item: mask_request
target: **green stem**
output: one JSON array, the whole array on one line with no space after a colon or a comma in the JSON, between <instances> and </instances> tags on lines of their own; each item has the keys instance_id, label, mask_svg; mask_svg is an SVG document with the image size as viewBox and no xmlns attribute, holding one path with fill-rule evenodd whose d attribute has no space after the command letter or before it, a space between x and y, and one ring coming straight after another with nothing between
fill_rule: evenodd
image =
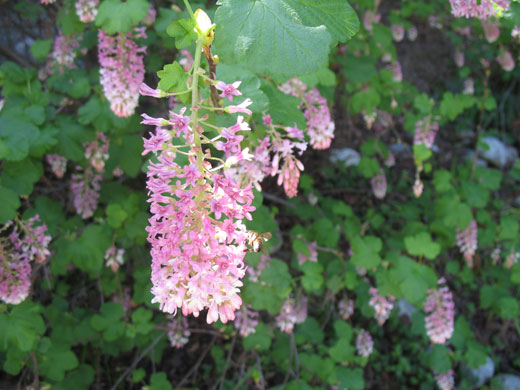
<instances>
[{"instance_id":1,"label":"green stem","mask_svg":"<svg viewBox=\"0 0 520 390\"><path fill-rule=\"evenodd\" d=\"M192 81L192 105L191 107L192 117L191 121L192 125L192 129L194 136L194 142L197 149L197 165L200 172L203 172L203 161L204 159L201 146L201 141L200 137L198 133L198 109L200 108L198 105L199 96L198 92L198 70L200 66L203 43L203 37L199 37L197 41L196 50L193 64ZM193 107L197 107L195 111Z\"/></svg>"},{"instance_id":2,"label":"green stem","mask_svg":"<svg viewBox=\"0 0 520 390\"><path fill-rule=\"evenodd\" d=\"M192 19L195 21L195 17L192 9L190 5L188 0L183 0L187 10L188 10L189 13Z\"/></svg>"}]
</instances>

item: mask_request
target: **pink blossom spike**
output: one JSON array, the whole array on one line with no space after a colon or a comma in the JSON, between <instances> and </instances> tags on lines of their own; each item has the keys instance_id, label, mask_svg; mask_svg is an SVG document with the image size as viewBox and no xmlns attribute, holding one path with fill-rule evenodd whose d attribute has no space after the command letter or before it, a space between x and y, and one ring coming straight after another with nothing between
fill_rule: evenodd
<instances>
[{"instance_id":1,"label":"pink blossom spike","mask_svg":"<svg viewBox=\"0 0 520 390\"><path fill-rule=\"evenodd\" d=\"M368 358L371 354L373 350L373 345L374 343L372 337L369 332L363 329L360 329L359 333L356 339L356 348L358 355Z\"/></svg>"},{"instance_id":2,"label":"pink blossom spike","mask_svg":"<svg viewBox=\"0 0 520 390\"><path fill-rule=\"evenodd\" d=\"M436 289L428 290L428 295L424 304L424 309L427 314L426 319L426 331L432 343L443 344L452 336L454 328L454 312L455 308L452 294L446 285L445 279L441 278L438 282L438 288Z\"/></svg>"},{"instance_id":3,"label":"pink blossom spike","mask_svg":"<svg viewBox=\"0 0 520 390\"><path fill-rule=\"evenodd\" d=\"M461 252L462 252L467 263L468 267L473 268L473 257L477 249L478 245L477 240L477 236L478 230L476 221L473 219L463 232L457 229L457 244Z\"/></svg>"}]
</instances>

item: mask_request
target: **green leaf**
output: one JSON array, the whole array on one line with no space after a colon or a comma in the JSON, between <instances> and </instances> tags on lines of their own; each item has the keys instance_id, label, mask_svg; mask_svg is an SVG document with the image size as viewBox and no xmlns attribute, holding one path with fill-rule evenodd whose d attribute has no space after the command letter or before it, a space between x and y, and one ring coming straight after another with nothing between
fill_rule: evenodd
<instances>
[{"instance_id":1,"label":"green leaf","mask_svg":"<svg viewBox=\"0 0 520 390\"><path fill-rule=\"evenodd\" d=\"M41 162L29 158L19 162L6 162L3 166L3 170L0 176L0 183L4 186L14 191L20 196L24 195L29 196L32 192L34 183L38 181L43 174L43 168Z\"/></svg>"},{"instance_id":2,"label":"green leaf","mask_svg":"<svg viewBox=\"0 0 520 390\"><path fill-rule=\"evenodd\" d=\"M96 26L101 28L105 32L109 34L114 34L118 32L129 32L132 28L134 26L144 19L148 12L149 4L147 0L128 0L124 1L118 0L105 0L98 6L98 14L95 21Z\"/></svg>"},{"instance_id":3,"label":"green leaf","mask_svg":"<svg viewBox=\"0 0 520 390\"><path fill-rule=\"evenodd\" d=\"M343 390L361 390L365 389L365 384L363 376L363 370L359 368L355 368L337 367L336 374L339 381L338 389Z\"/></svg>"},{"instance_id":4,"label":"green leaf","mask_svg":"<svg viewBox=\"0 0 520 390\"><path fill-rule=\"evenodd\" d=\"M38 61L44 61L46 58L52 47L53 41L52 39L48 39L46 40L35 40L31 46L30 50L33 57Z\"/></svg>"},{"instance_id":5,"label":"green leaf","mask_svg":"<svg viewBox=\"0 0 520 390\"><path fill-rule=\"evenodd\" d=\"M215 20L219 29L215 39L215 44L222 63L229 64L241 62L257 73L264 74L296 75L310 73L318 69L328 61L329 46L333 38L324 25L313 27L302 24L302 15L301 10L306 7L296 8L297 0L289 3L278 0L219 0ZM307 2L308 8L303 14L305 19L312 18L312 12L316 12L316 6ZM348 23L344 28L353 28Z\"/></svg>"},{"instance_id":6,"label":"green leaf","mask_svg":"<svg viewBox=\"0 0 520 390\"><path fill-rule=\"evenodd\" d=\"M434 174L434 178L433 181L436 191L440 193L445 192L446 192L452 189L453 187L451 183L452 174L448 171L444 170L436 170Z\"/></svg>"},{"instance_id":7,"label":"green leaf","mask_svg":"<svg viewBox=\"0 0 520 390\"><path fill-rule=\"evenodd\" d=\"M283 290L289 286L291 281L291 277L288 271L288 267L286 263L280 260L276 259L271 259L268 266L261 272L260 280L278 290Z\"/></svg>"},{"instance_id":8,"label":"green leaf","mask_svg":"<svg viewBox=\"0 0 520 390\"><path fill-rule=\"evenodd\" d=\"M105 225L90 224L83 232L80 238L71 243L71 249L69 253L72 259L72 262L80 269L92 273L96 273L100 271L104 263L104 255L106 251L112 243L112 237L111 230Z\"/></svg>"},{"instance_id":9,"label":"green leaf","mask_svg":"<svg viewBox=\"0 0 520 390\"><path fill-rule=\"evenodd\" d=\"M436 371L438 373L445 373L451 369L451 362L449 354L449 349L443 345L435 344L429 357L429 364L432 370Z\"/></svg>"},{"instance_id":10,"label":"green leaf","mask_svg":"<svg viewBox=\"0 0 520 390\"><path fill-rule=\"evenodd\" d=\"M476 102L475 97L466 94L454 95L450 92L445 92L443 98L440 104L440 109L442 117L450 120L454 120L458 116L466 109L472 107Z\"/></svg>"},{"instance_id":11,"label":"green leaf","mask_svg":"<svg viewBox=\"0 0 520 390\"><path fill-rule=\"evenodd\" d=\"M45 325L43 319L40 314L41 310L40 306L30 301L26 301L18 305L14 306L10 312L6 314L0 314L0 341L1 339L0 349L5 350L11 345L25 352L32 350L37 338L45 332Z\"/></svg>"},{"instance_id":12,"label":"green leaf","mask_svg":"<svg viewBox=\"0 0 520 390\"><path fill-rule=\"evenodd\" d=\"M255 328L255 332L251 334L243 339L243 347L247 350L255 349L259 351L265 351L269 350L273 336L273 332L271 328L262 322L260 322Z\"/></svg>"},{"instance_id":13,"label":"green leaf","mask_svg":"<svg viewBox=\"0 0 520 390\"><path fill-rule=\"evenodd\" d=\"M54 381L61 381L64 379L66 371L76 368L78 365L78 361L75 354L67 347L56 343L52 343L49 349L42 354L38 360L39 360L40 369L43 376Z\"/></svg>"},{"instance_id":14,"label":"green leaf","mask_svg":"<svg viewBox=\"0 0 520 390\"><path fill-rule=\"evenodd\" d=\"M58 26L61 27L62 34L69 35L78 32L82 32L85 28L85 23L81 22L78 17L75 8L75 1L66 1L63 7L60 7L57 22Z\"/></svg>"},{"instance_id":15,"label":"green leaf","mask_svg":"<svg viewBox=\"0 0 520 390\"><path fill-rule=\"evenodd\" d=\"M368 82L377 76L376 60L371 57L365 56L348 56L345 61L344 68L344 73L346 77L350 80L354 82L360 83L364 83Z\"/></svg>"},{"instance_id":16,"label":"green leaf","mask_svg":"<svg viewBox=\"0 0 520 390\"><path fill-rule=\"evenodd\" d=\"M414 106L421 114L426 115L430 113L433 107L433 100L430 98L424 93L421 94L416 96L414 100Z\"/></svg>"},{"instance_id":17,"label":"green leaf","mask_svg":"<svg viewBox=\"0 0 520 390\"><path fill-rule=\"evenodd\" d=\"M15 216L17 211L20 206L20 201L18 195L13 190L4 187L0 187L0 204L2 205L0 208L0 223L4 224L8 221L13 219Z\"/></svg>"},{"instance_id":18,"label":"green leaf","mask_svg":"<svg viewBox=\"0 0 520 390\"><path fill-rule=\"evenodd\" d=\"M407 250L411 255L418 256L424 256L429 259L432 260L438 256L440 252L441 248L439 244L432 241L431 235L426 232L421 232L416 235L412 236L405 237L404 241Z\"/></svg>"},{"instance_id":19,"label":"green leaf","mask_svg":"<svg viewBox=\"0 0 520 390\"><path fill-rule=\"evenodd\" d=\"M262 91L266 94L269 100L269 106L268 110L273 120L273 123L288 126L292 126L296 123L300 129L304 129L306 126L306 121L304 116L299 107L301 100L293 96L285 94L273 85L272 83L264 82L261 87Z\"/></svg>"},{"instance_id":20,"label":"green leaf","mask_svg":"<svg viewBox=\"0 0 520 390\"><path fill-rule=\"evenodd\" d=\"M380 105L381 101L381 96L375 88L371 88L369 89L363 89L353 95L350 101L353 113L359 113L364 110L368 113L370 113Z\"/></svg>"},{"instance_id":21,"label":"green leaf","mask_svg":"<svg viewBox=\"0 0 520 390\"><path fill-rule=\"evenodd\" d=\"M324 246L330 248L335 248L340 237L339 231L335 227L331 220L327 218L321 218L315 222L312 226L312 235L319 245Z\"/></svg>"},{"instance_id":22,"label":"green leaf","mask_svg":"<svg viewBox=\"0 0 520 390\"><path fill-rule=\"evenodd\" d=\"M193 19L180 19L169 24L166 30L167 34L175 39L175 45L177 49L184 49L190 46L195 39L196 41L197 35L194 30L195 26Z\"/></svg>"},{"instance_id":23,"label":"green leaf","mask_svg":"<svg viewBox=\"0 0 520 390\"><path fill-rule=\"evenodd\" d=\"M364 156L361 158L357 168L362 175L366 178L370 178L378 174L380 170L380 167L378 162L376 158Z\"/></svg>"},{"instance_id":24,"label":"green leaf","mask_svg":"<svg viewBox=\"0 0 520 390\"><path fill-rule=\"evenodd\" d=\"M88 131L86 127L79 125L72 117L60 115L60 117L57 122L57 126L59 131L57 135L58 142L57 149L58 154L63 156L70 160L77 162L84 159L84 152L83 143L90 140L92 134Z\"/></svg>"},{"instance_id":25,"label":"green leaf","mask_svg":"<svg viewBox=\"0 0 520 390\"><path fill-rule=\"evenodd\" d=\"M119 228L128 216L127 212L118 204L113 203L115 204L110 204L107 208L106 212L107 216L107 223L113 228Z\"/></svg>"},{"instance_id":26,"label":"green leaf","mask_svg":"<svg viewBox=\"0 0 520 390\"><path fill-rule=\"evenodd\" d=\"M72 371L66 375L64 380L59 383L53 384L52 387L53 390L68 390L73 388L79 390L86 390L90 389L92 384L94 380L94 369L89 365L85 364L81 364L76 370Z\"/></svg>"},{"instance_id":27,"label":"green leaf","mask_svg":"<svg viewBox=\"0 0 520 390\"><path fill-rule=\"evenodd\" d=\"M506 296L508 297L503 297L494 303L494 308L499 316L505 319L513 319L517 318L520 314L520 309L519 304L517 299L510 296Z\"/></svg>"},{"instance_id":28,"label":"green leaf","mask_svg":"<svg viewBox=\"0 0 520 390\"><path fill-rule=\"evenodd\" d=\"M25 116L29 118L35 125L40 125L44 123L45 119L45 112L44 107L37 105L32 105L26 108L25 108L24 112Z\"/></svg>"},{"instance_id":29,"label":"green leaf","mask_svg":"<svg viewBox=\"0 0 520 390\"><path fill-rule=\"evenodd\" d=\"M295 335L299 344L304 344L308 341L314 344L318 345L322 343L325 336L323 331L321 330L320 325L317 320L313 317L308 317L305 321L296 328Z\"/></svg>"},{"instance_id":30,"label":"green leaf","mask_svg":"<svg viewBox=\"0 0 520 390\"><path fill-rule=\"evenodd\" d=\"M502 216L500 220L500 232L498 238L501 240L514 239L518 236L519 228L519 224L518 220L514 217L510 216Z\"/></svg>"},{"instance_id":31,"label":"green leaf","mask_svg":"<svg viewBox=\"0 0 520 390\"><path fill-rule=\"evenodd\" d=\"M320 289L324 281L322 273L323 273L323 267L321 264L314 262L306 262L301 267L304 273L301 280L303 288L307 291L315 291Z\"/></svg>"},{"instance_id":32,"label":"green leaf","mask_svg":"<svg viewBox=\"0 0 520 390\"><path fill-rule=\"evenodd\" d=\"M0 141L3 141L9 153L1 156L9 161L20 161L27 157L29 153L29 148L32 141L38 138L39 134L39 129L31 123L19 117L4 117L0 119Z\"/></svg>"},{"instance_id":33,"label":"green leaf","mask_svg":"<svg viewBox=\"0 0 520 390\"><path fill-rule=\"evenodd\" d=\"M150 378L150 390L173 390L173 388L165 373L164 372L160 372L158 373L152 374Z\"/></svg>"},{"instance_id":34,"label":"green leaf","mask_svg":"<svg viewBox=\"0 0 520 390\"><path fill-rule=\"evenodd\" d=\"M464 356L464 360L470 368L476 369L480 367L485 364L487 357L486 349L476 341L472 340L468 342L468 348Z\"/></svg>"},{"instance_id":35,"label":"green leaf","mask_svg":"<svg viewBox=\"0 0 520 390\"><path fill-rule=\"evenodd\" d=\"M359 237L361 236L355 236L351 241L353 256L351 257L351 261L355 266L367 268L367 269L371 268L376 267L380 264L381 260L379 253L382 248L382 242L379 238L371 236Z\"/></svg>"},{"instance_id":36,"label":"green leaf","mask_svg":"<svg viewBox=\"0 0 520 390\"><path fill-rule=\"evenodd\" d=\"M186 82L188 78L188 75L176 60L173 64L169 64L164 66L163 70L157 72L157 74L160 79L158 86L158 88L164 91L171 92L182 92L187 90ZM187 95L184 94L180 95L181 99Z\"/></svg>"}]
</instances>

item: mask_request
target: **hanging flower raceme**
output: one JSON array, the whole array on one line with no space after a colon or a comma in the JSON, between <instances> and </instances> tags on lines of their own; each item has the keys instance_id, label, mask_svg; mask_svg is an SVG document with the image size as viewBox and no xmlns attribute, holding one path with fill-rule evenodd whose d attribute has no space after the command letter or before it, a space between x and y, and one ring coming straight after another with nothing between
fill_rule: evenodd
<instances>
[{"instance_id":1,"label":"hanging flower raceme","mask_svg":"<svg viewBox=\"0 0 520 390\"><path fill-rule=\"evenodd\" d=\"M430 149L432 148L435 141L436 135L439 129L438 118L433 118L430 116L426 116L423 120L419 120L416 124L415 132L414 137L414 145L418 145L421 144L425 146Z\"/></svg>"},{"instance_id":2,"label":"hanging flower raceme","mask_svg":"<svg viewBox=\"0 0 520 390\"><path fill-rule=\"evenodd\" d=\"M507 269L510 269L519 261L520 257L520 252L517 252L511 251L511 253L507 256L504 264Z\"/></svg>"},{"instance_id":3,"label":"hanging flower raceme","mask_svg":"<svg viewBox=\"0 0 520 390\"><path fill-rule=\"evenodd\" d=\"M49 154L51 155L46 155L46 159L49 164L54 175L59 179L63 178L64 175L66 170L67 159L57 154Z\"/></svg>"},{"instance_id":4,"label":"hanging flower raceme","mask_svg":"<svg viewBox=\"0 0 520 390\"><path fill-rule=\"evenodd\" d=\"M474 17L480 19L486 19L496 15L500 9L507 10L510 5L510 0L450 0L452 14L457 17L463 17L467 18Z\"/></svg>"},{"instance_id":5,"label":"hanging flower raceme","mask_svg":"<svg viewBox=\"0 0 520 390\"><path fill-rule=\"evenodd\" d=\"M94 21L98 12L97 7L99 3L99 0L77 0L75 3L76 13L81 22L86 23Z\"/></svg>"},{"instance_id":6,"label":"hanging flower raceme","mask_svg":"<svg viewBox=\"0 0 520 390\"><path fill-rule=\"evenodd\" d=\"M394 39L396 42L400 42L404 39L405 31L404 27L401 25L396 24L392 24L391 27L392 35Z\"/></svg>"},{"instance_id":7,"label":"hanging flower raceme","mask_svg":"<svg viewBox=\"0 0 520 390\"><path fill-rule=\"evenodd\" d=\"M410 41L415 41L418 35L418 31L416 27L417 26L412 25L407 31L407 36Z\"/></svg>"},{"instance_id":8,"label":"hanging flower raceme","mask_svg":"<svg viewBox=\"0 0 520 390\"><path fill-rule=\"evenodd\" d=\"M379 294L378 289L371 287L369 291L371 298L369 302L370 306L375 310L375 317L379 325L381 326L385 323L389 316L393 308L393 302L395 298L391 296L387 298Z\"/></svg>"},{"instance_id":9,"label":"hanging flower raceme","mask_svg":"<svg viewBox=\"0 0 520 390\"><path fill-rule=\"evenodd\" d=\"M499 54L496 59L498 63L499 63L503 70L508 72L513 70L515 66L515 62L511 52L505 49L501 49Z\"/></svg>"},{"instance_id":10,"label":"hanging flower raceme","mask_svg":"<svg viewBox=\"0 0 520 390\"><path fill-rule=\"evenodd\" d=\"M441 374L434 373L434 376L438 386L440 390L453 390L455 385L454 380L454 374L453 370L449 370L448 372Z\"/></svg>"},{"instance_id":11,"label":"hanging flower raceme","mask_svg":"<svg viewBox=\"0 0 520 390\"><path fill-rule=\"evenodd\" d=\"M246 337L251 334L255 333L255 328L258 324L258 313L250 309L246 305L242 305L241 309L235 313L236 317L234 323L235 328L237 329L239 333L242 337Z\"/></svg>"},{"instance_id":12,"label":"hanging flower raceme","mask_svg":"<svg viewBox=\"0 0 520 390\"><path fill-rule=\"evenodd\" d=\"M317 262L318 260L317 244L314 240L314 242L308 243L306 246L309 253L308 255L299 252L297 253L297 257L299 265L303 264L307 261L313 262Z\"/></svg>"},{"instance_id":13,"label":"hanging flower raceme","mask_svg":"<svg viewBox=\"0 0 520 390\"><path fill-rule=\"evenodd\" d=\"M335 124L331 119L330 112L327 104L327 100L322 96L316 88L310 89L299 79L294 78L279 87L285 93L302 99L301 108L303 109L307 124L307 128L306 132L309 136L310 140L310 144L314 149L321 150L328 149L334 136Z\"/></svg>"},{"instance_id":14,"label":"hanging flower raceme","mask_svg":"<svg viewBox=\"0 0 520 390\"><path fill-rule=\"evenodd\" d=\"M452 336L454 328L454 310L455 308L452 294L445 284L445 279L441 278L438 282L438 288L428 290L428 296L424 304L425 311L428 315L426 317L426 331L432 343L443 344Z\"/></svg>"},{"instance_id":15,"label":"hanging flower raceme","mask_svg":"<svg viewBox=\"0 0 520 390\"><path fill-rule=\"evenodd\" d=\"M304 140L303 131L297 128L297 126L291 127L278 125L274 125L270 116L267 115L263 117L267 135L253 151L252 158L241 162L235 171L235 176L240 180L251 183L259 190L261 190L260 183L267 175L273 176L278 175L277 185L283 185L284 190L289 197L293 197L297 195L297 189L299 181L300 173L304 168L302 163L295 157L295 153L301 154L306 150L307 144Z\"/></svg>"},{"instance_id":16,"label":"hanging flower raceme","mask_svg":"<svg viewBox=\"0 0 520 390\"><path fill-rule=\"evenodd\" d=\"M111 268L113 272L116 272L119 268L124 262L124 258L123 258L125 251L124 249L118 249L114 246L111 246L105 253L104 257L106 261L105 265Z\"/></svg>"},{"instance_id":17,"label":"hanging flower raceme","mask_svg":"<svg viewBox=\"0 0 520 390\"><path fill-rule=\"evenodd\" d=\"M339 313L341 318L346 321L350 318L354 311L354 301L350 299L346 298L339 300L338 307Z\"/></svg>"},{"instance_id":18,"label":"hanging flower raceme","mask_svg":"<svg viewBox=\"0 0 520 390\"><path fill-rule=\"evenodd\" d=\"M108 160L109 156L108 152L109 148L109 141L103 133L97 133L97 140L89 143L84 144L85 150L85 157L89 162L92 167L99 173L102 173L104 170L105 162Z\"/></svg>"},{"instance_id":19,"label":"hanging flower raceme","mask_svg":"<svg viewBox=\"0 0 520 390\"><path fill-rule=\"evenodd\" d=\"M145 37L144 28L140 28L126 34L120 33L114 36L108 35L100 29L98 33L98 56L100 67L100 80L104 94L110 103L111 110L119 117L127 117L133 114L138 102L139 92L139 88L144 79L144 68L143 57L146 47L139 47L133 39Z\"/></svg>"},{"instance_id":20,"label":"hanging flower raceme","mask_svg":"<svg viewBox=\"0 0 520 390\"><path fill-rule=\"evenodd\" d=\"M381 170L379 174L371 178L370 182L374 196L379 199L383 199L386 195L387 188L387 184L386 177L383 171Z\"/></svg>"},{"instance_id":21,"label":"hanging flower raceme","mask_svg":"<svg viewBox=\"0 0 520 390\"><path fill-rule=\"evenodd\" d=\"M168 324L168 338L172 347L179 349L188 343L191 334L186 317L179 317L177 318L172 318Z\"/></svg>"},{"instance_id":22,"label":"hanging flower raceme","mask_svg":"<svg viewBox=\"0 0 520 390\"><path fill-rule=\"evenodd\" d=\"M303 323L307 317L307 298L303 295L297 302L292 298L288 298L283 304L280 313L275 320L278 327L284 332L289 334L293 331L295 324Z\"/></svg>"},{"instance_id":23,"label":"hanging flower raceme","mask_svg":"<svg viewBox=\"0 0 520 390\"><path fill-rule=\"evenodd\" d=\"M78 173L73 174L69 185L75 210L84 219L91 217L96 209L99 196L100 185L102 177L91 169L88 169L82 172L80 167L77 167Z\"/></svg>"},{"instance_id":24,"label":"hanging flower raceme","mask_svg":"<svg viewBox=\"0 0 520 390\"><path fill-rule=\"evenodd\" d=\"M500 34L499 25L495 22L491 20L482 20L482 25L485 37L488 42L491 43L495 42L499 37Z\"/></svg>"},{"instance_id":25,"label":"hanging flower raceme","mask_svg":"<svg viewBox=\"0 0 520 390\"><path fill-rule=\"evenodd\" d=\"M374 343L372 337L368 331L361 329L356 339L356 348L358 355L368 358L371 354L373 350L373 345Z\"/></svg>"},{"instance_id":26,"label":"hanging flower raceme","mask_svg":"<svg viewBox=\"0 0 520 390\"><path fill-rule=\"evenodd\" d=\"M74 62L76 58L79 45L78 38L74 35L65 35L60 32L56 37L54 41L52 51L49 53L47 62L44 67L40 69L38 76L41 81L52 75L57 69L59 73L63 73L67 69L71 69L75 67Z\"/></svg>"},{"instance_id":27,"label":"hanging flower raceme","mask_svg":"<svg viewBox=\"0 0 520 390\"><path fill-rule=\"evenodd\" d=\"M5 224L6 228L12 227L12 230L8 237L0 238L0 300L10 304L18 304L24 301L27 297L30 289L31 277L31 262L35 261L43 264L50 254L49 247L51 239L47 232L47 228L45 224L38 224L40 220L38 215L35 216L26 221L10 221Z\"/></svg>"},{"instance_id":28,"label":"hanging flower raceme","mask_svg":"<svg viewBox=\"0 0 520 390\"><path fill-rule=\"evenodd\" d=\"M463 254L467 264L471 269L473 266L473 257L477 249L478 244L477 240L478 230L476 221L472 220L466 228L465 230L461 231L457 227L457 239L456 237L457 244L460 250Z\"/></svg>"}]
</instances>

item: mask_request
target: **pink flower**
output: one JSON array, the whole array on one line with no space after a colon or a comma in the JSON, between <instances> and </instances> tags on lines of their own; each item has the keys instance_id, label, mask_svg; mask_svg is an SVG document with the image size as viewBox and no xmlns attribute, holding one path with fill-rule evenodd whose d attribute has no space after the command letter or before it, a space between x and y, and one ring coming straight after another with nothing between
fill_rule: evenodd
<instances>
[{"instance_id":1,"label":"pink flower","mask_svg":"<svg viewBox=\"0 0 520 390\"><path fill-rule=\"evenodd\" d=\"M246 108L253 103L248 97L246 100L245 100L237 106L227 106L225 107L225 111L229 113L245 113L251 116L252 112L252 111Z\"/></svg>"},{"instance_id":2,"label":"pink flower","mask_svg":"<svg viewBox=\"0 0 520 390\"><path fill-rule=\"evenodd\" d=\"M454 374L453 370L449 370L448 372L442 374L438 374L434 372L434 376L438 386L440 390L453 390L455 385L454 380Z\"/></svg>"},{"instance_id":3,"label":"pink flower","mask_svg":"<svg viewBox=\"0 0 520 390\"><path fill-rule=\"evenodd\" d=\"M297 192L300 175L300 171L303 171L304 168L302 163L294 157L290 155L290 158L285 161L283 166L282 171L278 178L277 183L279 185L283 185L285 193L289 197L293 197L297 195Z\"/></svg>"},{"instance_id":4,"label":"pink flower","mask_svg":"<svg viewBox=\"0 0 520 390\"><path fill-rule=\"evenodd\" d=\"M98 12L97 7L100 0L78 0L75 2L76 12L80 20L85 23L92 22L94 21Z\"/></svg>"},{"instance_id":5,"label":"pink flower","mask_svg":"<svg viewBox=\"0 0 520 390\"><path fill-rule=\"evenodd\" d=\"M430 149L432 148L435 140L436 135L439 129L437 118L433 118L430 116L426 116L423 120L419 120L416 124L416 127L414 137L414 145L418 145L421 144L425 146Z\"/></svg>"},{"instance_id":6,"label":"pink flower","mask_svg":"<svg viewBox=\"0 0 520 390\"><path fill-rule=\"evenodd\" d=\"M416 27L412 25L407 31L407 36L410 41L415 41L418 35L418 31Z\"/></svg>"},{"instance_id":7,"label":"pink flower","mask_svg":"<svg viewBox=\"0 0 520 390\"><path fill-rule=\"evenodd\" d=\"M419 198L422 194L424 187L423 183L420 178L421 177L417 177L415 181L413 186L413 190L415 197Z\"/></svg>"},{"instance_id":8,"label":"pink flower","mask_svg":"<svg viewBox=\"0 0 520 390\"><path fill-rule=\"evenodd\" d=\"M258 324L258 313L250 309L246 305L242 305L241 309L234 314L236 314L234 324L235 328L239 331L239 333L242 337L246 337L251 334L255 333L255 328Z\"/></svg>"},{"instance_id":9,"label":"pink flower","mask_svg":"<svg viewBox=\"0 0 520 390\"><path fill-rule=\"evenodd\" d=\"M500 32L498 24L489 19L487 20L482 20L482 25L484 32L486 40L490 43L494 42L499 38Z\"/></svg>"},{"instance_id":10,"label":"pink flower","mask_svg":"<svg viewBox=\"0 0 520 390\"><path fill-rule=\"evenodd\" d=\"M341 300L340 300L338 304L339 313L341 318L346 321L350 318L354 311L354 301L350 299L346 298Z\"/></svg>"},{"instance_id":11,"label":"pink flower","mask_svg":"<svg viewBox=\"0 0 520 390\"><path fill-rule=\"evenodd\" d=\"M133 114L138 103L139 91L141 85L144 79L144 66L142 53L146 48L139 48L132 38L133 31L126 34L120 33L115 36L111 36L99 29L98 36L98 55L100 66L100 82L103 87L103 91L110 104L111 110L119 117L127 117ZM142 36L142 32L136 30L135 33Z\"/></svg>"},{"instance_id":12,"label":"pink flower","mask_svg":"<svg viewBox=\"0 0 520 390\"><path fill-rule=\"evenodd\" d=\"M373 11L372 10L368 10L364 15L363 20L363 24L366 30L368 31L372 31L374 22L375 23L379 23L379 22L381 18L381 14L377 13L377 14Z\"/></svg>"},{"instance_id":13,"label":"pink flower","mask_svg":"<svg viewBox=\"0 0 520 390\"><path fill-rule=\"evenodd\" d=\"M317 242L313 242L306 245L309 252L309 255L307 256L301 253L297 253L297 257L299 265L303 264L307 261L313 262L317 262L318 261Z\"/></svg>"},{"instance_id":14,"label":"pink flower","mask_svg":"<svg viewBox=\"0 0 520 390\"><path fill-rule=\"evenodd\" d=\"M368 358L371 354L373 350L373 340L370 334L370 333L363 329L360 329L359 333L356 339L356 347L358 355Z\"/></svg>"},{"instance_id":15,"label":"pink flower","mask_svg":"<svg viewBox=\"0 0 520 390\"><path fill-rule=\"evenodd\" d=\"M404 39L405 31L403 26L402 25L392 24L391 27L392 35L394 39L396 42L400 42Z\"/></svg>"},{"instance_id":16,"label":"pink flower","mask_svg":"<svg viewBox=\"0 0 520 390\"><path fill-rule=\"evenodd\" d=\"M424 309L427 314L426 319L426 331L432 343L443 344L452 336L454 328L454 310L455 308L452 295L445 283L445 279L441 278L438 282L438 289L428 290L429 295L428 295L424 304Z\"/></svg>"},{"instance_id":17,"label":"pink flower","mask_svg":"<svg viewBox=\"0 0 520 390\"><path fill-rule=\"evenodd\" d=\"M233 96L239 96L243 94L237 89L240 85L242 81L237 81L231 84L227 84L221 81L218 81L215 87L222 92L219 96L223 98L228 98L228 99L231 103L233 99Z\"/></svg>"},{"instance_id":18,"label":"pink flower","mask_svg":"<svg viewBox=\"0 0 520 390\"><path fill-rule=\"evenodd\" d=\"M386 177L383 171L381 170L379 174L371 178L370 183L371 183L372 191L375 197L379 199L383 199L386 195L387 188L387 184Z\"/></svg>"},{"instance_id":19,"label":"pink flower","mask_svg":"<svg viewBox=\"0 0 520 390\"><path fill-rule=\"evenodd\" d=\"M89 143L84 143L85 151L85 157L89 162L92 167L99 173L102 173L104 170L105 162L108 160L109 156L108 152L109 148L109 141L103 133L97 133L97 140Z\"/></svg>"},{"instance_id":20,"label":"pink flower","mask_svg":"<svg viewBox=\"0 0 520 390\"><path fill-rule=\"evenodd\" d=\"M296 304L295 299L291 298L287 299L282 306L280 314L275 319L277 326L284 332L289 334L292 333L295 324L303 323L307 317L307 298L303 295Z\"/></svg>"},{"instance_id":21,"label":"pink flower","mask_svg":"<svg viewBox=\"0 0 520 390\"><path fill-rule=\"evenodd\" d=\"M111 268L113 272L116 272L120 266L124 263L124 259L123 258L125 251L124 249L118 249L114 246L111 246L105 253L104 257L106 261L105 265Z\"/></svg>"},{"instance_id":22,"label":"pink flower","mask_svg":"<svg viewBox=\"0 0 520 390\"><path fill-rule=\"evenodd\" d=\"M389 295L388 299L383 296L379 294L378 289L371 287L369 290L371 296L372 296L369 302L370 306L375 310L375 317L379 325L381 326L385 323L389 316L393 308L393 302L395 298Z\"/></svg>"},{"instance_id":23,"label":"pink flower","mask_svg":"<svg viewBox=\"0 0 520 390\"><path fill-rule=\"evenodd\" d=\"M84 219L91 217L96 209L99 196L100 184L102 177L91 170L88 169L82 173L73 174L70 183L70 190L72 195L74 208L79 215Z\"/></svg>"},{"instance_id":24,"label":"pink flower","mask_svg":"<svg viewBox=\"0 0 520 390\"><path fill-rule=\"evenodd\" d=\"M498 63L499 63L503 70L508 72L513 70L515 66L515 63L511 53L507 50L502 49L496 59Z\"/></svg>"},{"instance_id":25,"label":"pink flower","mask_svg":"<svg viewBox=\"0 0 520 390\"><path fill-rule=\"evenodd\" d=\"M496 15L498 8L508 9L510 5L510 0L450 0L453 15L457 17L464 17L466 18L475 17L479 19L486 19Z\"/></svg>"},{"instance_id":26,"label":"pink flower","mask_svg":"<svg viewBox=\"0 0 520 390\"><path fill-rule=\"evenodd\" d=\"M52 171L57 178L59 179L63 178L64 175L66 170L67 159L57 154L53 154L49 155L46 155L46 159L50 166Z\"/></svg>"},{"instance_id":27,"label":"pink flower","mask_svg":"<svg viewBox=\"0 0 520 390\"><path fill-rule=\"evenodd\" d=\"M168 325L168 338L170 342L171 347L179 349L188 343L191 334L188 323L186 317L177 317L179 318L172 317Z\"/></svg>"},{"instance_id":28,"label":"pink flower","mask_svg":"<svg viewBox=\"0 0 520 390\"><path fill-rule=\"evenodd\" d=\"M149 96L153 97L160 98L167 96L167 94L163 91L159 89L153 89L146 84L145 83L141 83L139 87L139 94L143 96Z\"/></svg>"},{"instance_id":29,"label":"pink flower","mask_svg":"<svg viewBox=\"0 0 520 390\"><path fill-rule=\"evenodd\" d=\"M477 224L475 220L472 220L469 224L464 231L460 231L457 227L457 244L460 250L463 254L466 261L468 267L473 268L473 257L477 249Z\"/></svg>"}]
</instances>

